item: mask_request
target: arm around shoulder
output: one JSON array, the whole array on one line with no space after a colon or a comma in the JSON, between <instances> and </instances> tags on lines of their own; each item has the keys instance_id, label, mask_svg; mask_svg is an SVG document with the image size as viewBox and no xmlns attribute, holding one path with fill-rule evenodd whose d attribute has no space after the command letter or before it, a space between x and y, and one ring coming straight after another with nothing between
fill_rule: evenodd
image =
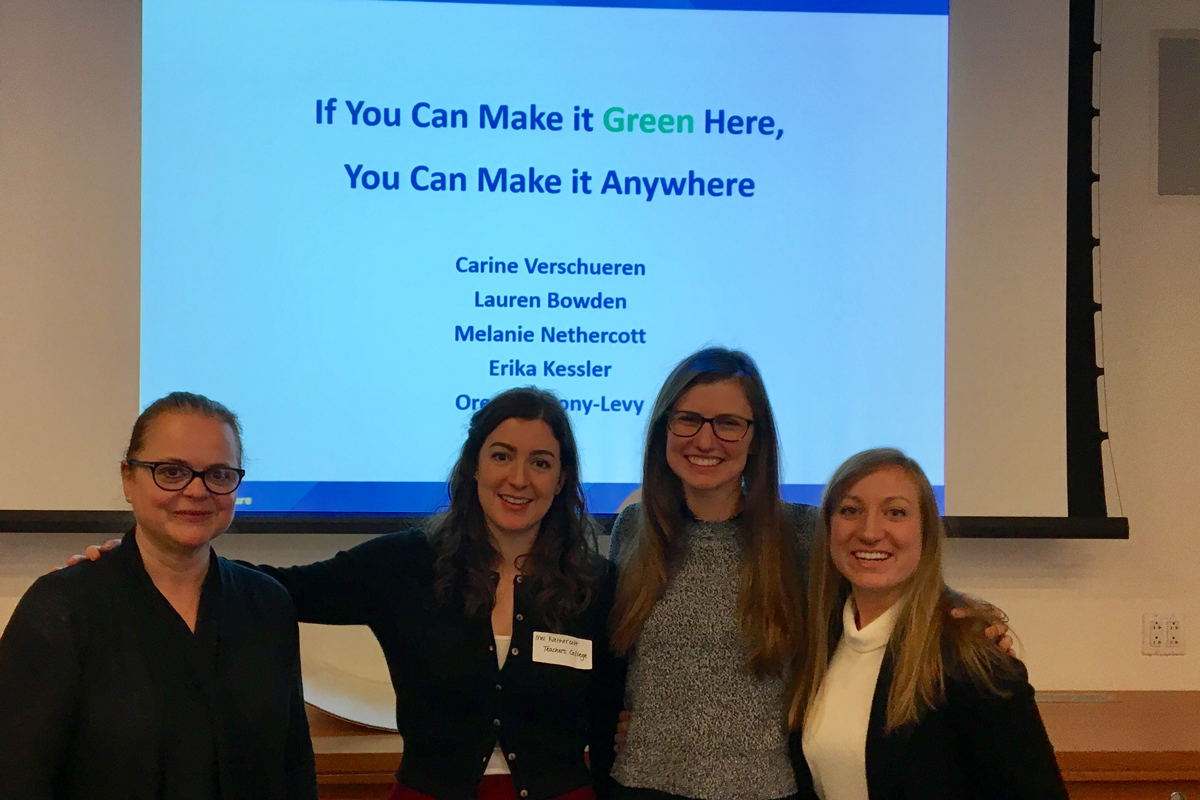
<instances>
[{"instance_id":1,"label":"arm around shoulder","mask_svg":"<svg viewBox=\"0 0 1200 800\"><path fill-rule=\"evenodd\" d=\"M278 567L240 563L277 580L290 594L299 622L339 625L368 624L375 606L374 584L381 571L397 578L397 569L403 569L411 559L418 558L428 549L423 533L419 529L376 537L323 561L292 567Z\"/></svg>"}]
</instances>

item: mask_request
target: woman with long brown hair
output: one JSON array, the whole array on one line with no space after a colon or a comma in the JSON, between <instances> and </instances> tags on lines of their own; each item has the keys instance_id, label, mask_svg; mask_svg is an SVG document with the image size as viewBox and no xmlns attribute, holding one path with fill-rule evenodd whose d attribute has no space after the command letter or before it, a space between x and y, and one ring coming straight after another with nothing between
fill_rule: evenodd
<instances>
[{"instance_id":1,"label":"woman with long brown hair","mask_svg":"<svg viewBox=\"0 0 1200 800\"><path fill-rule=\"evenodd\" d=\"M941 567L943 529L932 487L919 465L898 450L883 448L861 452L840 465L826 488L811 557L808 591L810 618L804 664L797 677L790 710L791 726L802 730L802 757L796 758L800 797L827 800L1006 798L1026 800L1065 800L1067 795L1022 663L993 646L977 618L955 619Z\"/></svg>"},{"instance_id":2,"label":"woman with long brown hair","mask_svg":"<svg viewBox=\"0 0 1200 800\"><path fill-rule=\"evenodd\" d=\"M392 800L551 800L588 800L605 777L612 750L614 715L602 695L612 668L605 625L614 585L598 552L585 510L576 444L567 415L555 395L531 387L503 391L475 413L449 481L450 506L425 529L381 536L317 564L283 569L264 568L291 592L301 621L330 624L367 624L381 642L397 696L397 726L406 744ZM589 769L585 748L594 755Z\"/></svg>"},{"instance_id":3,"label":"woman with long brown hair","mask_svg":"<svg viewBox=\"0 0 1200 800\"><path fill-rule=\"evenodd\" d=\"M633 721L613 771L616 796L658 798L671 795L708 800L770 800L795 794L796 786L789 756L784 691L803 642L803 592L800 575L811 533L811 509L783 504L779 496L779 444L774 420L758 368L746 353L711 347L687 357L673 370L660 391L650 417L644 461L642 502L625 510L614 524L611 553L621 569L612 619L612 645L629 659L625 703Z\"/></svg>"}]
</instances>

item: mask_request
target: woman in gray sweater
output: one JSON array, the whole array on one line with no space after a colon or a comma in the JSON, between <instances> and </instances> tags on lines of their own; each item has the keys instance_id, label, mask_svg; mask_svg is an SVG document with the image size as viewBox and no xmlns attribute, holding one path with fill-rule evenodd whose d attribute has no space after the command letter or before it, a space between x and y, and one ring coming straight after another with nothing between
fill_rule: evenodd
<instances>
[{"instance_id":1,"label":"woman in gray sweater","mask_svg":"<svg viewBox=\"0 0 1200 800\"><path fill-rule=\"evenodd\" d=\"M785 687L803 641L801 572L815 517L809 507L786 505L779 500L779 450L775 424L758 368L745 353L710 347L686 358L668 377L653 408L645 453L642 503L625 510L615 523L610 554L621 568L613 616L613 646L630 658L625 701L632 718L626 743L615 764L616 796L652 800L675 796L705 800L770 800L795 795L797 788L788 748Z\"/></svg>"}]
</instances>

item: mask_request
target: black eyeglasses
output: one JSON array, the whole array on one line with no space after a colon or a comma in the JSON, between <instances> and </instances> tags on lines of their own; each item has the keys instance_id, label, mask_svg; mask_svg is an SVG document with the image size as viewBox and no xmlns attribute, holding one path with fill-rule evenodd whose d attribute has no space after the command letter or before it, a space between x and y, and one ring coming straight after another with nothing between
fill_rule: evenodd
<instances>
[{"instance_id":1,"label":"black eyeglasses","mask_svg":"<svg viewBox=\"0 0 1200 800\"><path fill-rule=\"evenodd\" d=\"M198 471L178 462L147 462L129 459L125 462L134 467L142 467L150 469L155 485L166 491L181 491L192 483L198 476L209 492L218 495L232 494L239 486L245 474L243 469L217 465L202 471Z\"/></svg>"},{"instance_id":2,"label":"black eyeglasses","mask_svg":"<svg viewBox=\"0 0 1200 800\"><path fill-rule=\"evenodd\" d=\"M754 423L753 420L730 414L721 414L714 417L705 417L695 412L683 411L673 411L668 415L667 426L670 432L680 437L687 438L697 435L706 422L710 425L714 435L720 440L728 442L738 442L745 437Z\"/></svg>"}]
</instances>

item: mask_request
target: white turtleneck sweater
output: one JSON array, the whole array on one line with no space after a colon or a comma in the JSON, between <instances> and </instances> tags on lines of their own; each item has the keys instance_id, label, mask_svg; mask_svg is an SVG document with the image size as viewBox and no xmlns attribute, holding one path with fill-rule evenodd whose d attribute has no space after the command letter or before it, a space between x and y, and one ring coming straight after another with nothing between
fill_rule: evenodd
<instances>
[{"instance_id":1,"label":"white turtleneck sweater","mask_svg":"<svg viewBox=\"0 0 1200 800\"><path fill-rule=\"evenodd\" d=\"M803 736L803 751L813 777L816 793L823 800L868 800L865 747L871 707L882 661L902 603L896 602L882 615L861 629L857 628L852 598L848 599L843 609L843 634L822 683L811 717L805 726Z\"/></svg>"}]
</instances>

